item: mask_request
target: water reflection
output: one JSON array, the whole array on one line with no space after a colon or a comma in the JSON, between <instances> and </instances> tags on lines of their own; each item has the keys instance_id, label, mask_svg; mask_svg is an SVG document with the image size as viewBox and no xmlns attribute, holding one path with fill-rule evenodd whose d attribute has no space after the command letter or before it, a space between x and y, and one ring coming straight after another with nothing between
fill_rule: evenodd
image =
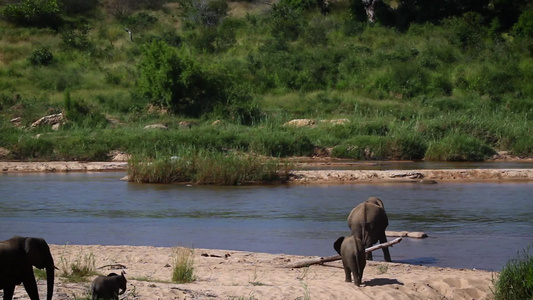
<instances>
[{"instance_id":1,"label":"water reflection","mask_svg":"<svg viewBox=\"0 0 533 300\"><path fill-rule=\"evenodd\" d=\"M331 244L339 236L349 234L346 218L353 207L370 196L376 195L383 199L390 219L389 230L424 231L431 237L423 240L405 239L391 249L392 260L417 264L497 270L533 241L533 222L529 217L533 209L530 194L533 183L443 183L435 185L419 185L395 183L375 184L296 186L253 186L227 187L135 184L118 181L124 173L72 173L68 174L0 174L0 241L14 235L43 236L51 243L174 246L178 245L199 247L324 256L335 254ZM375 258L382 261L382 251L376 251Z\"/></svg>"}]
</instances>

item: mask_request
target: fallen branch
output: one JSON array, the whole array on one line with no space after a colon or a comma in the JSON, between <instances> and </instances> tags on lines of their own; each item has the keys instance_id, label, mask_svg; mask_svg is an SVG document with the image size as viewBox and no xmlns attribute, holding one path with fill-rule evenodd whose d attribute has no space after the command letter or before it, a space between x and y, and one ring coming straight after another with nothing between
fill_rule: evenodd
<instances>
[{"instance_id":1,"label":"fallen branch","mask_svg":"<svg viewBox=\"0 0 533 300\"><path fill-rule=\"evenodd\" d=\"M306 267L315 264L321 264L334 261L341 260L341 255L336 255L334 256L322 257L318 258L308 259L295 262L286 266L288 268L297 268ZM382 248L389 247L400 242L402 240L402 236L391 241L373 246L365 249L366 253L374 251Z\"/></svg>"},{"instance_id":2,"label":"fallen branch","mask_svg":"<svg viewBox=\"0 0 533 300\"><path fill-rule=\"evenodd\" d=\"M125 265L121 264L108 264L110 265L106 265L96 268L99 269L107 268L114 269L127 269L127 267Z\"/></svg>"}]
</instances>

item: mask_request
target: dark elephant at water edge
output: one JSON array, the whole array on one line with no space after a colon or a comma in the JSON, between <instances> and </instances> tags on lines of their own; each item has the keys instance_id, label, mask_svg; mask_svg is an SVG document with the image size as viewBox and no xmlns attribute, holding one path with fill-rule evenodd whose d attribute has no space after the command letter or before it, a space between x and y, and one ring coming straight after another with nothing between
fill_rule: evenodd
<instances>
[{"instance_id":1,"label":"dark elephant at water edge","mask_svg":"<svg viewBox=\"0 0 533 300\"><path fill-rule=\"evenodd\" d=\"M5 241L0 241L0 289L4 290L3 300L11 300L13 297L15 286L23 283L26 290L31 300L39 300L38 290L32 267L34 266L40 269L46 268L47 284L47 300L52 300L54 284L54 262L48 245L44 239L40 238L15 236Z\"/></svg>"},{"instance_id":2,"label":"dark elephant at water edge","mask_svg":"<svg viewBox=\"0 0 533 300\"><path fill-rule=\"evenodd\" d=\"M353 236L361 239L365 248L368 248L378 242L383 243L387 242L385 231L388 225L388 218L382 201L376 197L371 197L354 208L349 215L347 221L350 229ZM386 246L383 250L385 262L391 262L391 259L389 250ZM367 252L367 259L372 261L372 252Z\"/></svg>"}]
</instances>

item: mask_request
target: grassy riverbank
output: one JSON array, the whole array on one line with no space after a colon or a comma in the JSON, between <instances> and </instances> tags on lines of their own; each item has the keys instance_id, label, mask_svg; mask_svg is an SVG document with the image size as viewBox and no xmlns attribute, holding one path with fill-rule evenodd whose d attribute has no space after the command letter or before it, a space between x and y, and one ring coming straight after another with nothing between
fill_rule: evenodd
<instances>
[{"instance_id":1,"label":"grassy riverbank","mask_svg":"<svg viewBox=\"0 0 533 300\"><path fill-rule=\"evenodd\" d=\"M46 0L60 5L53 13L56 24L16 19L16 7L1 3L0 41L0 160L67 160L106 161L112 151L123 151L138 158L138 162L165 160L191 149L226 159L225 154L232 151L275 157L322 155L363 160L388 159L415 159L479 161L490 157L499 149L519 156L533 156L533 138L530 133L533 110L532 68L533 30L528 22L533 7L519 1L509 19L501 19L496 7L462 12L424 22L414 21L408 24L371 23L357 15L357 1L334 2L327 17L313 4L302 1L282 1L275 5L246 2L212 1L210 8L198 8L188 1L127 4L123 13L106 1L75 6L76 1ZM63 113L58 130L49 125L31 127L41 116ZM284 126L286 122L299 118L310 119L304 127ZM202 15L199 9L205 9L215 22L195 17ZM144 129L149 124L163 124L168 130ZM132 41L124 27L134 32ZM400 15L401 9L390 11Z\"/></svg>"}]
</instances>

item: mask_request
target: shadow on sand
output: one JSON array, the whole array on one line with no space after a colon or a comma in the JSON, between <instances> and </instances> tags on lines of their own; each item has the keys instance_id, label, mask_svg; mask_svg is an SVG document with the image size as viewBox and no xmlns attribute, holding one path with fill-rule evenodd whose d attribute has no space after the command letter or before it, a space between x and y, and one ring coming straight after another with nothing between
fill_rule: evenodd
<instances>
[{"instance_id":1,"label":"shadow on sand","mask_svg":"<svg viewBox=\"0 0 533 300\"><path fill-rule=\"evenodd\" d=\"M393 284L404 285L404 284L400 282L396 279L386 278L376 278L363 282L365 286L380 286L389 285Z\"/></svg>"}]
</instances>

